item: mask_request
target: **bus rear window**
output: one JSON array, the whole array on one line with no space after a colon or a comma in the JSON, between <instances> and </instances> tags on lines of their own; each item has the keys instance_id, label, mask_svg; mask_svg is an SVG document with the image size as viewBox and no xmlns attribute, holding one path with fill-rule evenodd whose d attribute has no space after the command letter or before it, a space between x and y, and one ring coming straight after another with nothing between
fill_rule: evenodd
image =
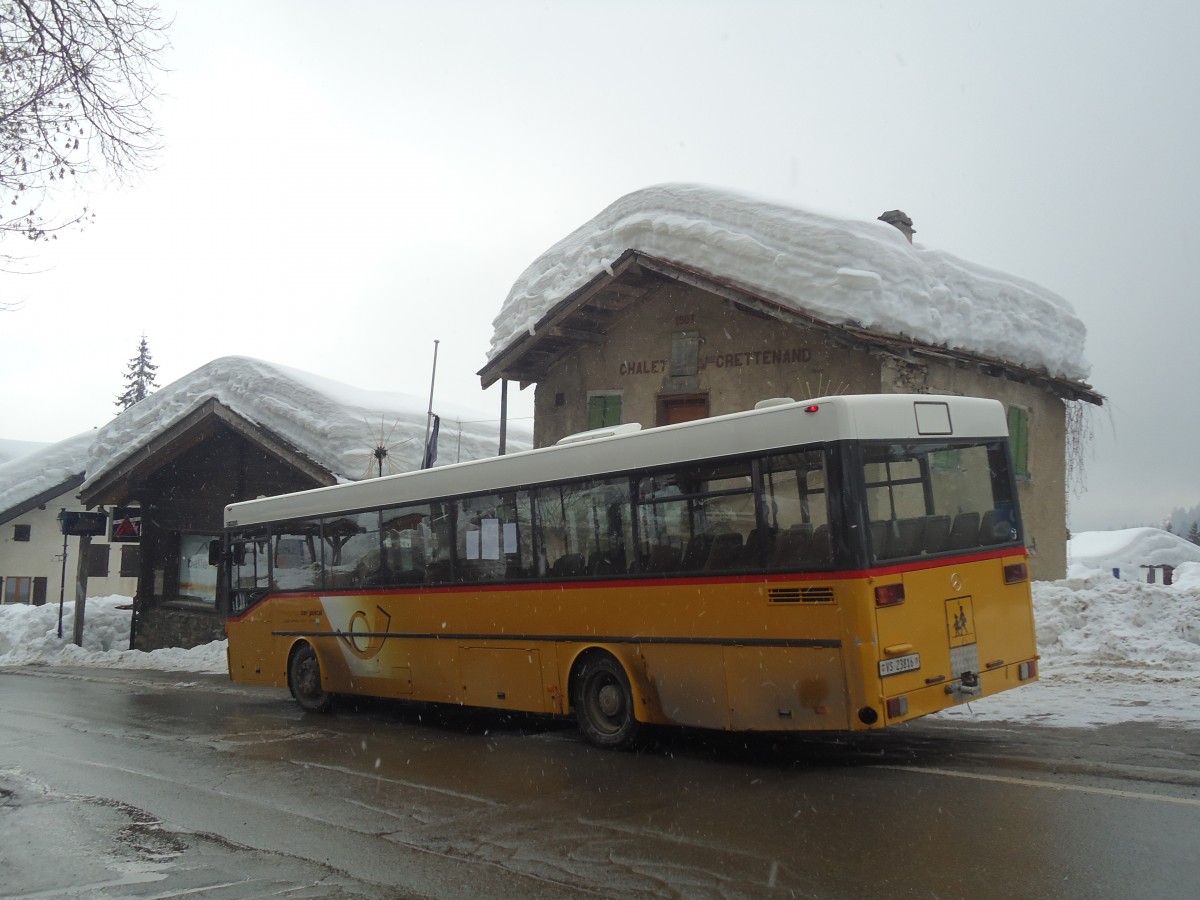
<instances>
[{"instance_id":1,"label":"bus rear window","mask_svg":"<svg viewBox=\"0 0 1200 900\"><path fill-rule=\"evenodd\" d=\"M1019 542L1022 538L1015 509L1013 484L1003 441L965 445L935 444L883 444L863 446L866 516L868 523L872 558L877 561L965 551Z\"/></svg>"}]
</instances>

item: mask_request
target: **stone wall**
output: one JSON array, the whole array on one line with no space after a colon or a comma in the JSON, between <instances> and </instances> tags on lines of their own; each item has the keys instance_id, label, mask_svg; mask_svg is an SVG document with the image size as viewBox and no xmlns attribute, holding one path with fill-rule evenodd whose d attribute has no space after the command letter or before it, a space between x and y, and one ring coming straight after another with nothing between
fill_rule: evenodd
<instances>
[{"instance_id":1,"label":"stone wall","mask_svg":"<svg viewBox=\"0 0 1200 900\"><path fill-rule=\"evenodd\" d=\"M189 648L225 639L224 618L215 611L174 604L146 604L139 602L135 604L136 626L134 649L147 651L169 647Z\"/></svg>"}]
</instances>

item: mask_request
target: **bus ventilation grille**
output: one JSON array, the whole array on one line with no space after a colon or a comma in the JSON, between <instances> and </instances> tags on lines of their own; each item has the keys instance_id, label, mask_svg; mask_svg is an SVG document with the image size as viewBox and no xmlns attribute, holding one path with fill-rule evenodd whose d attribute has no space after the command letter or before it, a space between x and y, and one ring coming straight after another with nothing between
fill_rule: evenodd
<instances>
[{"instance_id":1,"label":"bus ventilation grille","mask_svg":"<svg viewBox=\"0 0 1200 900\"><path fill-rule=\"evenodd\" d=\"M834 599L833 587L824 586L822 587L787 588L776 588L768 590L769 602L774 603L832 603Z\"/></svg>"}]
</instances>

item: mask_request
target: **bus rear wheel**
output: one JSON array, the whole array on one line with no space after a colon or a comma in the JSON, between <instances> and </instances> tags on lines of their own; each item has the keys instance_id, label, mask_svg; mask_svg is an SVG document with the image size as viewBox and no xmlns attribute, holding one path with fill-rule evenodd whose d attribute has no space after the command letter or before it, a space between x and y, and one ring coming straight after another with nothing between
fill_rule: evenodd
<instances>
[{"instance_id":1,"label":"bus rear wheel","mask_svg":"<svg viewBox=\"0 0 1200 900\"><path fill-rule=\"evenodd\" d=\"M303 642L295 648L289 660L288 673L289 689L297 702L305 711L318 712L328 712L332 705L332 696L322 688L320 666L317 656L311 645Z\"/></svg>"},{"instance_id":2,"label":"bus rear wheel","mask_svg":"<svg viewBox=\"0 0 1200 900\"><path fill-rule=\"evenodd\" d=\"M595 746L610 749L627 749L634 744L639 728L634 712L634 701L628 676L618 661L606 653L595 653L584 659L576 675L572 703L580 730L586 739Z\"/></svg>"}]
</instances>

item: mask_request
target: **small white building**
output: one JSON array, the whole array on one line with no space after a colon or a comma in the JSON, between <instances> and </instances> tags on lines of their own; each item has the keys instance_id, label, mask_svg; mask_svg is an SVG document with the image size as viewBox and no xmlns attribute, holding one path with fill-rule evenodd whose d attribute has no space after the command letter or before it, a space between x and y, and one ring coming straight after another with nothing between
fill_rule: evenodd
<instances>
[{"instance_id":1,"label":"small white building","mask_svg":"<svg viewBox=\"0 0 1200 900\"><path fill-rule=\"evenodd\" d=\"M85 511L76 493L84 478L90 445L95 433L90 431L44 447L0 465L0 603L28 603L39 605L65 598L73 601L78 568L80 538L64 538L59 518L62 511ZM89 596L132 595L137 586L138 543L111 543L111 527L105 535L91 538L87 561Z\"/></svg>"}]
</instances>

